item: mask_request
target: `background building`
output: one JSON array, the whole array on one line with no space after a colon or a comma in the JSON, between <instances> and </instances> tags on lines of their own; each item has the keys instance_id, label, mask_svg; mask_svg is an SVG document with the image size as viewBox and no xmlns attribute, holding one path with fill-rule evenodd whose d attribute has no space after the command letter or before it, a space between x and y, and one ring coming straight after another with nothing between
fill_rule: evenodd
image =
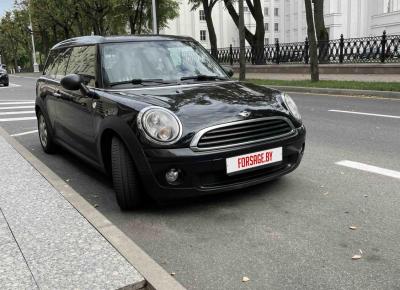
<instances>
[{"instance_id":1,"label":"background building","mask_svg":"<svg viewBox=\"0 0 400 290\"><path fill-rule=\"evenodd\" d=\"M389 34L400 34L400 0L325 0L325 23L331 39L338 39L342 33L345 38L351 38L381 35L384 29ZM307 35L304 0L264 0L265 44L274 44L278 38L280 42L303 42ZM169 23L169 27L161 31L164 33L190 36L201 42L205 47L210 48L207 27L201 7L195 11L191 11L191 6L184 0L180 3L180 15ZM213 11L213 18L217 36L218 48L227 47L231 44L235 46L239 46L238 31L224 5L223 1L219 1ZM250 31L255 31L255 22L248 8L245 6L245 25Z\"/></svg>"}]
</instances>

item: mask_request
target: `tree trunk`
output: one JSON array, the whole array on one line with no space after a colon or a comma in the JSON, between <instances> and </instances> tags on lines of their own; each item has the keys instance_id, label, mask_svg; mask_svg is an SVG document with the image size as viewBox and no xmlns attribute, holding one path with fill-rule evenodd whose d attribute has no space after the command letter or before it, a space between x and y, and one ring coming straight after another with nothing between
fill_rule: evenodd
<instances>
[{"instance_id":1,"label":"tree trunk","mask_svg":"<svg viewBox=\"0 0 400 290\"><path fill-rule=\"evenodd\" d=\"M211 49L211 54L217 61L218 57L217 42L217 38L212 18L212 10L208 4L208 0L202 0L205 17L208 30L209 37Z\"/></svg>"},{"instance_id":2,"label":"tree trunk","mask_svg":"<svg viewBox=\"0 0 400 290\"><path fill-rule=\"evenodd\" d=\"M135 24L133 15L129 15L129 20L130 30L132 35L135 34Z\"/></svg>"},{"instance_id":3,"label":"tree trunk","mask_svg":"<svg viewBox=\"0 0 400 290\"><path fill-rule=\"evenodd\" d=\"M245 26L244 30L245 38L250 45L252 49L253 55L253 63L258 64L263 64L264 56L264 35L265 37L264 22L263 9L260 0L254 0L254 5L250 0L246 0L246 2L252 15L255 20L256 24L256 30L253 35ZM236 11L232 4L232 0L224 0L225 5L232 19L237 27L239 28L239 16Z\"/></svg>"},{"instance_id":4,"label":"tree trunk","mask_svg":"<svg viewBox=\"0 0 400 290\"><path fill-rule=\"evenodd\" d=\"M319 81L319 73L318 60L317 47L315 31L314 20L312 8L312 0L305 0L305 6L307 25L307 32L310 45L310 58L311 80L314 81Z\"/></svg>"},{"instance_id":5,"label":"tree trunk","mask_svg":"<svg viewBox=\"0 0 400 290\"><path fill-rule=\"evenodd\" d=\"M239 16L236 11L232 4L232 0L224 0L225 6L227 8L228 12L230 15L237 28L239 29ZM244 26L245 34L245 38L250 45L253 46L255 42L254 35L245 27Z\"/></svg>"},{"instance_id":6,"label":"tree trunk","mask_svg":"<svg viewBox=\"0 0 400 290\"><path fill-rule=\"evenodd\" d=\"M314 14L315 28L318 42L319 50L319 57L320 63L326 63L328 62L329 44L329 35L327 30L325 26L324 17L324 0L313 0L314 6Z\"/></svg>"},{"instance_id":7,"label":"tree trunk","mask_svg":"<svg viewBox=\"0 0 400 290\"><path fill-rule=\"evenodd\" d=\"M257 64L265 64L264 49L264 42L265 32L264 23L263 8L260 0L253 0L254 5L254 9L250 10L256 22L255 39L254 48L255 52L253 56L254 58L254 63ZM252 3L248 0L245 0L248 2L248 6Z\"/></svg>"},{"instance_id":8,"label":"tree trunk","mask_svg":"<svg viewBox=\"0 0 400 290\"><path fill-rule=\"evenodd\" d=\"M142 31L142 23L143 17L144 11L143 13L145 1L141 1L139 16L138 30L138 34L140 35Z\"/></svg>"},{"instance_id":9,"label":"tree trunk","mask_svg":"<svg viewBox=\"0 0 400 290\"><path fill-rule=\"evenodd\" d=\"M134 17L132 14L129 16L129 20L131 32L132 36L134 34L136 34L137 28L137 24L139 13L139 8L141 4L141 0L139 0L136 5L136 9L134 9L135 13ZM133 11L133 6L132 9Z\"/></svg>"},{"instance_id":10,"label":"tree trunk","mask_svg":"<svg viewBox=\"0 0 400 290\"><path fill-rule=\"evenodd\" d=\"M70 37L69 38L70 33L69 35L69 30L67 26L63 26L64 33L65 37L65 39L69 39Z\"/></svg>"},{"instance_id":11,"label":"tree trunk","mask_svg":"<svg viewBox=\"0 0 400 290\"><path fill-rule=\"evenodd\" d=\"M245 78L246 69L245 52L245 32L244 17L243 0L239 0L239 34L240 50L239 61L240 67L239 80L244 82Z\"/></svg>"}]
</instances>

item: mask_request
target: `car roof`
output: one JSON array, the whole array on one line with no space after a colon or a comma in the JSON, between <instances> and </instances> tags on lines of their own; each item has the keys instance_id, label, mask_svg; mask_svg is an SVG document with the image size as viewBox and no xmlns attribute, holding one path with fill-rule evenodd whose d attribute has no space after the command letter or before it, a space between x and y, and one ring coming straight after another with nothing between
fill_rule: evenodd
<instances>
[{"instance_id":1,"label":"car roof","mask_svg":"<svg viewBox=\"0 0 400 290\"><path fill-rule=\"evenodd\" d=\"M58 43L51 48L51 50L70 47L100 44L107 43L137 42L146 41L169 41L173 40L186 41L193 41L194 39L190 37L185 36L163 35L136 35L114 36L106 36L108 37L100 36L96 36L85 36L68 39Z\"/></svg>"}]
</instances>

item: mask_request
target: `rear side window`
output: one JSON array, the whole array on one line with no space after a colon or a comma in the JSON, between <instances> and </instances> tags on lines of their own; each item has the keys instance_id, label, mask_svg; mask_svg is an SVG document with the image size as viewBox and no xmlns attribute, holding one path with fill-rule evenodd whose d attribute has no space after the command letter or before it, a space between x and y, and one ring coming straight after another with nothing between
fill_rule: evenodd
<instances>
[{"instance_id":1,"label":"rear side window","mask_svg":"<svg viewBox=\"0 0 400 290\"><path fill-rule=\"evenodd\" d=\"M59 80L61 80L66 74L66 70L68 63L70 55L70 54L72 50L73 49L69 48L65 50L64 50L59 54L56 63L57 61L57 71L55 75L55 78Z\"/></svg>"},{"instance_id":2,"label":"rear side window","mask_svg":"<svg viewBox=\"0 0 400 290\"><path fill-rule=\"evenodd\" d=\"M51 70L54 65L54 62L58 54L58 51L51 51L49 54L48 59L47 57L46 65L44 69L44 75L49 75Z\"/></svg>"},{"instance_id":3,"label":"rear side window","mask_svg":"<svg viewBox=\"0 0 400 290\"><path fill-rule=\"evenodd\" d=\"M82 47L74 47L72 50L66 72L66 74L77 74L81 75L84 79L86 84L94 87L96 82L96 46L84 46Z\"/></svg>"},{"instance_id":4,"label":"rear side window","mask_svg":"<svg viewBox=\"0 0 400 290\"><path fill-rule=\"evenodd\" d=\"M71 50L70 48L66 48L68 49L63 49L52 51L49 56L45 70L45 75L60 80L65 74L66 68L68 63L69 57Z\"/></svg>"}]
</instances>

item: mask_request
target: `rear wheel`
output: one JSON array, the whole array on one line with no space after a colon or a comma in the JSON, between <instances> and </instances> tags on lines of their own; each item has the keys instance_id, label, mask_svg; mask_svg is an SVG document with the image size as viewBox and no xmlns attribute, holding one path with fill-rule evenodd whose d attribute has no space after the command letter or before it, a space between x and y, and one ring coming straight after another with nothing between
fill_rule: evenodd
<instances>
[{"instance_id":1,"label":"rear wheel","mask_svg":"<svg viewBox=\"0 0 400 290\"><path fill-rule=\"evenodd\" d=\"M53 140L54 140L52 135L49 129L48 123L42 112L39 111L37 115L38 121L38 125L39 139L42 147L44 151L45 152L50 154L55 152L55 148L56 146Z\"/></svg>"},{"instance_id":2,"label":"rear wheel","mask_svg":"<svg viewBox=\"0 0 400 290\"><path fill-rule=\"evenodd\" d=\"M3 85L7 87L8 85L9 87L9 82L8 82Z\"/></svg>"},{"instance_id":3,"label":"rear wheel","mask_svg":"<svg viewBox=\"0 0 400 290\"><path fill-rule=\"evenodd\" d=\"M137 170L129 152L123 142L118 137L113 137L111 147L111 154L112 176L115 191L118 204L122 210L128 210L136 208L141 204L140 183L140 179Z\"/></svg>"}]
</instances>

